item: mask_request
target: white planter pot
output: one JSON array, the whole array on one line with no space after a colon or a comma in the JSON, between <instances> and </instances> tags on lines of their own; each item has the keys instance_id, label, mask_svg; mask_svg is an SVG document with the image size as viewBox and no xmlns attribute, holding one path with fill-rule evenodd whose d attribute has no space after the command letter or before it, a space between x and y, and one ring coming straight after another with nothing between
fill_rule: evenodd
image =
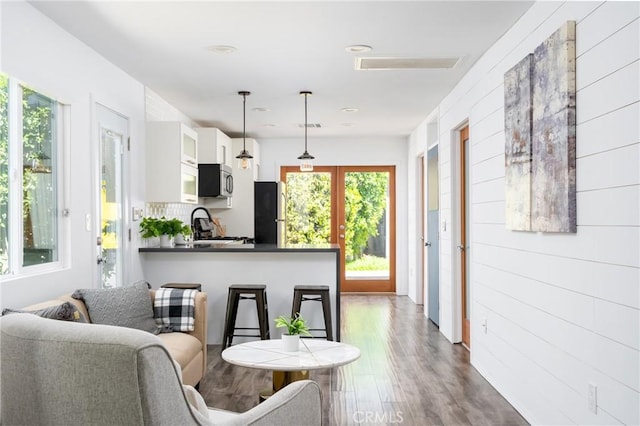
<instances>
[{"instance_id":1,"label":"white planter pot","mask_svg":"<svg viewBox=\"0 0 640 426\"><path fill-rule=\"evenodd\" d=\"M282 338L283 350L289 352L296 352L299 350L300 336L298 335L282 335Z\"/></svg>"},{"instance_id":2,"label":"white planter pot","mask_svg":"<svg viewBox=\"0 0 640 426\"><path fill-rule=\"evenodd\" d=\"M178 245L184 245L190 242L191 242L191 235L190 235L186 237L182 234L178 234L175 238L175 244Z\"/></svg>"},{"instance_id":3,"label":"white planter pot","mask_svg":"<svg viewBox=\"0 0 640 426\"><path fill-rule=\"evenodd\" d=\"M167 248L174 247L174 237L170 237L169 235L161 235L160 238L160 247Z\"/></svg>"}]
</instances>

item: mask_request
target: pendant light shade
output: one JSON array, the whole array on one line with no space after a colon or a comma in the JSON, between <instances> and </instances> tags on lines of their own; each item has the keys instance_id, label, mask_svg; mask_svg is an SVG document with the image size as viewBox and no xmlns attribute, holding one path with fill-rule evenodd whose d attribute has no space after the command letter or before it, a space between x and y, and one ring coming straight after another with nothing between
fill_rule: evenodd
<instances>
[{"instance_id":1,"label":"pendant light shade","mask_svg":"<svg viewBox=\"0 0 640 426\"><path fill-rule=\"evenodd\" d=\"M313 93L309 91L301 91L300 95L304 96L305 100L305 105L304 142L304 153L297 158L300 160L300 171L313 171L313 160L315 157L309 154L307 150L307 133L308 129L307 118L307 97Z\"/></svg>"},{"instance_id":2,"label":"pendant light shade","mask_svg":"<svg viewBox=\"0 0 640 426\"><path fill-rule=\"evenodd\" d=\"M246 149L246 97L252 93L245 91L241 91L237 93L243 97L243 148L239 155L235 157L238 161L238 168L245 169L251 169L251 161L253 158Z\"/></svg>"}]
</instances>

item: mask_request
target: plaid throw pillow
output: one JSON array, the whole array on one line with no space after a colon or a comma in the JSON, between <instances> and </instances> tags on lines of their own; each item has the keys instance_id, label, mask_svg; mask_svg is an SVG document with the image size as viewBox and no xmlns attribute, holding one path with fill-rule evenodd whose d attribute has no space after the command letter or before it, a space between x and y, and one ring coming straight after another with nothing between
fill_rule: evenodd
<instances>
[{"instance_id":1,"label":"plaid throw pillow","mask_svg":"<svg viewBox=\"0 0 640 426\"><path fill-rule=\"evenodd\" d=\"M157 324L162 327L161 332L188 331L193 331L195 327L195 297L198 290L184 289L163 288L156 290L154 302L154 317Z\"/></svg>"}]
</instances>

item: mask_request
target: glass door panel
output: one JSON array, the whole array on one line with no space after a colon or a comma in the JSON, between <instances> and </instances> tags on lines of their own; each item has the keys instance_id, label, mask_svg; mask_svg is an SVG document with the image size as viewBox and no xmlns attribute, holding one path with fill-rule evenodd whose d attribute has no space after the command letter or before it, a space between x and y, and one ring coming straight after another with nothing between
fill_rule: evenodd
<instances>
[{"instance_id":1,"label":"glass door panel","mask_svg":"<svg viewBox=\"0 0 640 426\"><path fill-rule=\"evenodd\" d=\"M326 243L339 244L341 256L341 292L395 292L395 168L391 166L357 166L341 167L315 166L313 172L300 172L299 167L288 166L281 168L281 180L287 184L287 216L286 243L291 244L313 244Z\"/></svg>"},{"instance_id":2,"label":"glass door panel","mask_svg":"<svg viewBox=\"0 0 640 426\"><path fill-rule=\"evenodd\" d=\"M123 135L119 134L105 128L100 128L101 152L101 212L101 255L101 281L104 288L110 288L117 287L122 281L121 261L122 251L122 217L120 213L122 208L122 199L121 195L122 175L120 155Z\"/></svg>"},{"instance_id":3,"label":"glass door panel","mask_svg":"<svg viewBox=\"0 0 640 426\"><path fill-rule=\"evenodd\" d=\"M321 167L316 167L313 172L300 172L298 167L293 167L282 170L282 179L286 184L287 197L286 208L286 244L308 244L329 243L336 242L331 232L334 228L335 216L333 209L334 202L332 197L334 180L332 170L323 171Z\"/></svg>"},{"instance_id":4,"label":"glass door panel","mask_svg":"<svg viewBox=\"0 0 640 426\"><path fill-rule=\"evenodd\" d=\"M181 201L187 203L197 203L198 199L197 200L198 194L197 195L198 186L198 169L191 167L192 166L181 165Z\"/></svg>"},{"instance_id":5,"label":"glass door panel","mask_svg":"<svg viewBox=\"0 0 640 426\"><path fill-rule=\"evenodd\" d=\"M183 125L182 129L182 162L195 166L197 165L197 138L196 134L190 134Z\"/></svg>"},{"instance_id":6,"label":"glass door panel","mask_svg":"<svg viewBox=\"0 0 640 426\"><path fill-rule=\"evenodd\" d=\"M339 167L339 211L338 238L343 256L343 291L373 292L395 292L395 234L391 225L395 221L394 194L394 167L360 167Z\"/></svg>"},{"instance_id":7,"label":"glass door panel","mask_svg":"<svg viewBox=\"0 0 640 426\"><path fill-rule=\"evenodd\" d=\"M98 225L99 232L97 238L98 287L111 288L122 286L126 281L124 268L125 236L125 212L124 157L125 147L128 137L128 122L126 118L107 108L97 104L96 109L98 117L99 154L98 163L99 167L98 178L99 186Z\"/></svg>"}]
</instances>

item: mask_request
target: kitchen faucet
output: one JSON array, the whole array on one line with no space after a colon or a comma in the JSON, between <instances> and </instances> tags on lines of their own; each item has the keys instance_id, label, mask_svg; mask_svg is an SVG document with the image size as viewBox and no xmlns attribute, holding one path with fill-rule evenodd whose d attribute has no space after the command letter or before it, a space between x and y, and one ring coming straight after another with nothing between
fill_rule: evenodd
<instances>
[{"instance_id":1,"label":"kitchen faucet","mask_svg":"<svg viewBox=\"0 0 640 426\"><path fill-rule=\"evenodd\" d=\"M201 239L202 234L206 231L210 234L212 232L210 231L212 222L212 218L208 210L204 207L197 207L192 211L190 220L193 233L195 241ZM205 230L200 226L196 226L194 215L198 210L203 210L206 214L208 221L209 229Z\"/></svg>"}]
</instances>

